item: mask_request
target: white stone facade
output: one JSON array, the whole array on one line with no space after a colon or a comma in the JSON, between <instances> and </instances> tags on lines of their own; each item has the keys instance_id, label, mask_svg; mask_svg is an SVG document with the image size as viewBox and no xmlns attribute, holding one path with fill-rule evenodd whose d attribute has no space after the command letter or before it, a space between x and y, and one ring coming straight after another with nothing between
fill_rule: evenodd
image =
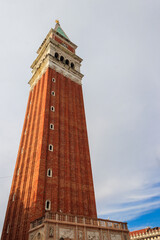
<instances>
[{"instance_id":1,"label":"white stone facade","mask_svg":"<svg viewBox=\"0 0 160 240\"><path fill-rule=\"evenodd\" d=\"M55 30L51 29L49 33L46 38L37 52L38 54L37 58L35 60L31 66L33 75L29 82L31 89L33 88L41 77L46 71L48 67L49 67L69 78L73 81L79 84L81 84L82 79L84 75L80 73L80 70L82 59L79 57L74 53L68 49L62 44L58 43L54 38L56 34ZM66 43L72 45L75 49L75 45L72 42ZM69 62L67 65L65 62L67 59ZM61 59L62 56L64 59L62 62ZM59 54L56 58L55 54ZM72 63L74 67L71 66ZM58 38L61 38L59 35ZM64 42L65 42L64 38L63 41Z\"/></svg>"},{"instance_id":2,"label":"white stone facade","mask_svg":"<svg viewBox=\"0 0 160 240\"><path fill-rule=\"evenodd\" d=\"M39 240L37 239L44 240L129 240L129 232L127 228L127 224L125 223L117 222L115 226L115 221L92 219L81 218L81 221L78 221L78 217L74 216L71 217L67 215L53 214L51 218L49 214L42 220L38 220L32 223L29 233L29 240Z\"/></svg>"},{"instance_id":3,"label":"white stone facade","mask_svg":"<svg viewBox=\"0 0 160 240\"><path fill-rule=\"evenodd\" d=\"M133 240L156 240L154 239L160 240L160 227L151 228L147 227L146 229L139 230L131 232L130 233L130 239Z\"/></svg>"}]
</instances>

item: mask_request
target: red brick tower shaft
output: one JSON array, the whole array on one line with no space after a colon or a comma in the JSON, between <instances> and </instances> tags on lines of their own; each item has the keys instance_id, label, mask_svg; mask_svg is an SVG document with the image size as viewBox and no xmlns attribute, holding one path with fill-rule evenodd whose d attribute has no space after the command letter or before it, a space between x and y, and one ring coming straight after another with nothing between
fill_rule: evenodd
<instances>
[{"instance_id":1,"label":"red brick tower shaft","mask_svg":"<svg viewBox=\"0 0 160 240\"><path fill-rule=\"evenodd\" d=\"M31 87L24 123L16 164L6 214L1 240L27 240L30 222L44 215L46 211L56 212L93 217L97 217L91 166L86 125L81 80L83 76L80 72L80 64L82 60L75 53L76 45L71 42L57 22L55 29L51 29L38 51L38 56L31 66L33 70L33 76L29 83Z\"/></svg>"}]
</instances>

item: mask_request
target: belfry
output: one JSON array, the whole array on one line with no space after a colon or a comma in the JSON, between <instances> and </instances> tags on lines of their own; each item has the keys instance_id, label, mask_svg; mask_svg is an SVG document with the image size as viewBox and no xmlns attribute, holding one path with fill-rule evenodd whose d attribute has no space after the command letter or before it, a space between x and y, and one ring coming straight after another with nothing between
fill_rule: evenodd
<instances>
[{"instance_id":1,"label":"belfry","mask_svg":"<svg viewBox=\"0 0 160 240\"><path fill-rule=\"evenodd\" d=\"M82 59L75 53L77 46L72 43L57 21L55 28L50 30L37 52L38 56L31 66L33 75L29 82L30 86L30 91L20 143L7 209L3 229L1 240L53 239L58 240L77 239L81 240L90 239L96 239L127 240L129 235L126 223L97 219L97 215L93 182L89 149L85 115L82 90L82 80L83 76L80 71Z\"/></svg>"}]
</instances>

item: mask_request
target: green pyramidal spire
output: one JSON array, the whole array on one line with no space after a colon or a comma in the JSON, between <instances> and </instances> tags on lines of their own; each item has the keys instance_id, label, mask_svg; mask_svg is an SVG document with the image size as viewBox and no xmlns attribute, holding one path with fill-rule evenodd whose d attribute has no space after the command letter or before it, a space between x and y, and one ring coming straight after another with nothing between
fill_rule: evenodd
<instances>
[{"instance_id":1,"label":"green pyramidal spire","mask_svg":"<svg viewBox=\"0 0 160 240\"><path fill-rule=\"evenodd\" d=\"M62 36L68 40L70 39L68 37L62 29L60 25L58 20L56 20L56 24L57 22L55 29L57 33L58 33Z\"/></svg>"}]
</instances>

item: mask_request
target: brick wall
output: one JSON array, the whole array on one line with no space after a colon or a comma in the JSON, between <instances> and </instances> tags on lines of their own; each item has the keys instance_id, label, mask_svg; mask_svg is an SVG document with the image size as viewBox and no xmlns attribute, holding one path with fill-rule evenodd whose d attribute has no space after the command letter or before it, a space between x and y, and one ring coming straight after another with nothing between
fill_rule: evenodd
<instances>
[{"instance_id":1,"label":"brick wall","mask_svg":"<svg viewBox=\"0 0 160 240\"><path fill-rule=\"evenodd\" d=\"M92 175L87 133L83 100L82 89L81 85L77 84L61 74L56 72L52 69L48 69L35 86L32 91L30 91L21 139L15 169L6 214L1 240L14 240L28 239L29 226L30 222L44 215L45 211L45 200L51 200L51 212L57 212L68 213L92 217L97 217ZM52 169L52 177L47 177L47 168ZM53 152L48 150L48 144L53 144ZM50 123L54 123L54 130L49 129ZM51 106L55 106L55 113L50 110ZM55 91L55 96L51 96L51 91ZM15 194L15 198L13 202L13 194ZM51 81L54 77L56 82ZM7 234L7 227L9 230Z\"/></svg>"}]
</instances>

